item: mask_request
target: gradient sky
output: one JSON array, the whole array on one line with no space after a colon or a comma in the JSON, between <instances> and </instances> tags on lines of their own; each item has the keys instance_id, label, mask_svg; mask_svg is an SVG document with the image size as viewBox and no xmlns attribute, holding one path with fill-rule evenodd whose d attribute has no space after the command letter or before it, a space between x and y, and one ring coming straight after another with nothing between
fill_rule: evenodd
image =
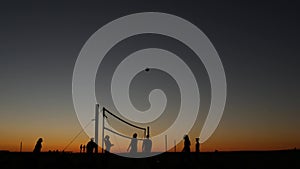
<instances>
[{"instance_id":1,"label":"gradient sky","mask_svg":"<svg viewBox=\"0 0 300 169\"><path fill-rule=\"evenodd\" d=\"M119 1L108 2L92 1L38 2L38 1L15 3L6 1L0 4L0 116L0 150L18 151L21 140L25 151L32 151L38 137L44 137L43 151L54 150L62 150L81 129L74 110L72 99L72 75L75 62L83 45L93 33L107 23L124 15L140 12L154 11L174 14L191 22L200 28L211 41L219 54L225 70L227 81L227 100L225 110L220 123L214 134L201 147L203 151L226 150L268 150L300 147L300 122L299 59L300 20L299 5L294 1L277 3L228 1L219 3L194 1L190 2L158 1L131 1L127 2ZM66 150L73 151L78 151L79 144L85 144L90 138L83 132ZM156 37L149 37L133 40L135 43L148 38L144 43L138 43L137 46L150 45L154 43ZM132 96L138 106L139 96L139 92L134 92ZM97 94L104 90L99 81L97 77ZM119 49L111 54L122 54ZM161 74L162 80L167 76Z\"/></svg>"}]
</instances>

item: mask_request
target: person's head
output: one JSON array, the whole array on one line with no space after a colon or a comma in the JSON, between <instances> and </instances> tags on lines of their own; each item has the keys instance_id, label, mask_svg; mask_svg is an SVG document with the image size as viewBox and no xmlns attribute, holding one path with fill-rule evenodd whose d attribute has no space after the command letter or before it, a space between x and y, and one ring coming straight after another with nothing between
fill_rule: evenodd
<instances>
[{"instance_id":1,"label":"person's head","mask_svg":"<svg viewBox=\"0 0 300 169\"><path fill-rule=\"evenodd\" d=\"M149 135L146 135L146 138L149 138Z\"/></svg>"},{"instance_id":2,"label":"person's head","mask_svg":"<svg viewBox=\"0 0 300 169\"><path fill-rule=\"evenodd\" d=\"M187 134L184 135L184 140L189 140L189 138Z\"/></svg>"},{"instance_id":3,"label":"person's head","mask_svg":"<svg viewBox=\"0 0 300 169\"><path fill-rule=\"evenodd\" d=\"M196 138L196 142L199 142L199 138Z\"/></svg>"},{"instance_id":4,"label":"person's head","mask_svg":"<svg viewBox=\"0 0 300 169\"><path fill-rule=\"evenodd\" d=\"M44 139L40 138L39 137L38 142L42 143L40 142L43 142L43 140Z\"/></svg>"},{"instance_id":5,"label":"person's head","mask_svg":"<svg viewBox=\"0 0 300 169\"><path fill-rule=\"evenodd\" d=\"M109 140L110 137L107 135L106 134L105 139Z\"/></svg>"},{"instance_id":6,"label":"person's head","mask_svg":"<svg viewBox=\"0 0 300 169\"><path fill-rule=\"evenodd\" d=\"M133 138L137 138L137 133L134 133L133 136Z\"/></svg>"},{"instance_id":7,"label":"person's head","mask_svg":"<svg viewBox=\"0 0 300 169\"><path fill-rule=\"evenodd\" d=\"M90 141L93 142L94 140L94 138L90 138Z\"/></svg>"}]
</instances>

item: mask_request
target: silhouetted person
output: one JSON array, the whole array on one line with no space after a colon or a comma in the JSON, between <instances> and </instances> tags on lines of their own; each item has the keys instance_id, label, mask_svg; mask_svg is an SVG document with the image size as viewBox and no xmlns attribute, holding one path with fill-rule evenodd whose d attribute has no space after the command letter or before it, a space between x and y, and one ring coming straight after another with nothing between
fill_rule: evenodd
<instances>
[{"instance_id":1,"label":"silhouetted person","mask_svg":"<svg viewBox=\"0 0 300 169\"><path fill-rule=\"evenodd\" d=\"M149 139L149 135L146 135L146 137L143 141L142 148L142 152L146 153L150 153L152 148L152 140Z\"/></svg>"},{"instance_id":2,"label":"silhouetted person","mask_svg":"<svg viewBox=\"0 0 300 169\"><path fill-rule=\"evenodd\" d=\"M86 149L86 145L83 145L82 149L83 147L83 153L85 153Z\"/></svg>"},{"instance_id":3,"label":"silhouetted person","mask_svg":"<svg viewBox=\"0 0 300 169\"><path fill-rule=\"evenodd\" d=\"M184 146L182 151L183 153L183 160L185 167L189 167L187 166L191 164L189 164L190 162L190 149L191 143L188 135L184 135Z\"/></svg>"},{"instance_id":4,"label":"silhouetted person","mask_svg":"<svg viewBox=\"0 0 300 169\"><path fill-rule=\"evenodd\" d=\"M82 153L82 149L83 147L81 143L80 148L80 153Z\"/></svg>"},{"instance_id":5,"label":"silhouetted person","mask_svg":"<svg viewBox=\"0 0 300 169\"><path fill-rule=\"evenodd\" d=\"M195 152L199 153L200 151L200 147L199 138L196 138L195 151Z\"/></svg>"},{"instance_id":6,"label":"silhouetted person","mask_svg":"<svg viewBox=\"0 0 300 169\"><path fill-rule=\"evenodd\" d=\"M37 141L33 151L34 153L38 153L41 152L42 145L43 139L41 138L40 137Z\"/></svg>"},{"instance_id":7,"label":"silhouetted person","mask_svg":"<svg viewBox=\"0 0 300 169\"><path fill-rule=\"evenodd\" d=\"M94 142L92 138L91 138L89 142L87 143L86 148L86 152L89 153L97 153L97 149L98 145Z\"/></svg>"},{"instance_id":8,"label":"silhouetted person","mask_svg":"<svg viewBox=\"0 0 300 169\"><path fill-rule=\"evenodd\" d=\"M41 168L40 153L41 152L43 139L41 138L40 137L37 141L33 150L34 156L34 158L32 159L33 161L29 163L33 166L29 167L30 168Z\"/></svg>"},{"instance_id":9,"label":"silhouetted person","mask_svg":"<svg viewBox=\"0 0 300 169\"><path fill-rule=\"evenodd\" d=\"M106 135L104 139L105 147L106 147L105 152L110 152L111 147L115 145L111 143L109 139L111 138L107 135Z\"/></svg>"},{"instance_id":10,"label":"silhouetted person","mask_svg":"<svg viewBox=\"0 0 300 169\"><path fill-rule=\"evenodd\" d=\"M137 140L138 142L137 137L137 133L134 133L130 143L127 150L128 152L130 148L130 153L134 154L137 153Z\"/></svg>"},{"instance_id":11,"label":"silhouetted person","mask_svg":"<svg viewBox=\"0 0 300 169\"><path fill-rule=\"evenodd\" d=\"M103 140L105 145L105 149L104 153L102 166L105 168L109 168L108 165L109 165L110 157L110 150L112 146L113 146L115 145L110 142L110 136L106 135L104 138L104 140Z\"/></svg>"},{"instance_id":12,"label":"silhouetted person","mask_svg":"<svg viewBox=\"0 0 300 169\"><path fill-rule=\"evenodd\" d=\"M191 143L187 134L186 136L185 134L184 139L184 146L182 152L184 152L189 153L190 151L190 147Z\"/></svg>"}]
</instances>

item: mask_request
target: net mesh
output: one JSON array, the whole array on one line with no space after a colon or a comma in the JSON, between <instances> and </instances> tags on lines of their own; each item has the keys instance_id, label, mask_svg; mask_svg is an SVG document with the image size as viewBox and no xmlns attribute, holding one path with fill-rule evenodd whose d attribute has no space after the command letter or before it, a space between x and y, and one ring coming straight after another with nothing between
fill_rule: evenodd
<instances>
[{"instance_id":1,"label":"net mesh","mask_svg":"<svg viewBox=\"0 0 300 169\"><path fill-rule=\"evenodd\" d=\"M138 151L141 151L142 141L145 137L148 131L147 132L147 127L138 126L130 122L126 121L119 117L114 114L108 110L104 108L102 110L105 119L104 122L104 138L107 134L110 138L111 143L115 145L111 147L110 152L117 153L123 153L127 152L128 147L130 143L132 137L135 132L137 134L138 142ZM104 143L104 149L106 148Z\"/></svg>"}]
</instances>

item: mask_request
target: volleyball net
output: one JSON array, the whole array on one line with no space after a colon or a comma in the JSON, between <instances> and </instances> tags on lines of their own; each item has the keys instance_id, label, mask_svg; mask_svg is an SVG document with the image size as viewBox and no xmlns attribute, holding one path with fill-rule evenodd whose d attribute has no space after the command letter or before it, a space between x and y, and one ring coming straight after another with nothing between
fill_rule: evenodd
<instances>
[{"instance_id":1,"label":"volleyball net","mask_svg":"<svg viewBox=\"0 0 300 169\"><path fill-rule=\"evenodd\" d=\"M129 145L133 135L135 133L137 134L138 144L138 151L141 151L141 140L142 140L150 133L150 129L149 126L139 126L135 124L132 122L125 120L113 113L104 107L102 109L103 122L102 127L102 153L106 148L106 144L105 146L104 140L106 136L109 136L111 143L115 145L109 151L122 153L127 152L128 145Z\"/></svg>"}]
</instances>

